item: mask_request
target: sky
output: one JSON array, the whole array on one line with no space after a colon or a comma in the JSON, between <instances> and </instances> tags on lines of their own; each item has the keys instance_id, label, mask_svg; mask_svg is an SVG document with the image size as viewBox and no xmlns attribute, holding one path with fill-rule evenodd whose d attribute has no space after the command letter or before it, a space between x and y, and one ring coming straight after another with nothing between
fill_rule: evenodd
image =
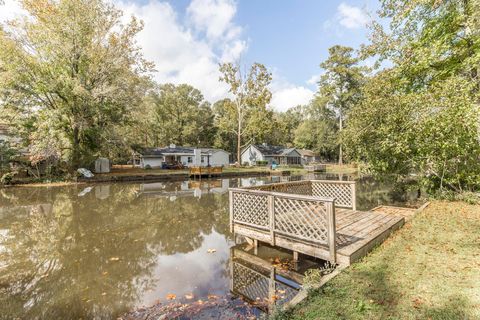
<instances>
[{"instance_id":1,"label":"sky","mask_svg":"<svg viewBox=\"0 0 480 320\"><path fill-rule=\"evenodd\" d=\"M307 104L313 96L317 88L317 82L322 71L319 64L328 57L328 48L337 44L349 46L358 49L361 44L367 42L369 33L367 25L379 6L378 0L345 0L339 1L313 0L110 0L124 12L125 22L133 15L144 21L144 28L137 38L138 43L143 49L145 57L156 64L156 72L152 75L158 82L187 83L201 90L206 99L212 103L229 95L228 87L219 81L218 64L224 62L237 62L247 67L254 62L262 63L272 72L273 80L270 88L273 95L271 106L280 112L300 104ZM4 6L0 6L0 22L13 18L22 12L16 0L6 0Z\"/></svg>"}]
</instances>

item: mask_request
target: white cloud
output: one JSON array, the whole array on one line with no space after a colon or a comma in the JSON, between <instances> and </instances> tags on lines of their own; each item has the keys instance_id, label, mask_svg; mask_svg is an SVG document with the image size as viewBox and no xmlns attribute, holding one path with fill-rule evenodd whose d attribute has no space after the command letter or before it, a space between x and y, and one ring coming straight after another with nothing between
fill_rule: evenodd
<instances>
[{"instance_id":1,"label":"white cloud","mask_svg":"<svg viewBox=\"0 0 480 320\"><path fill-rule=\"evenodd\" d=\"M320 79L322 75L322 73L318 73L320 74L312 75L306 82L307 84L316 86L320 80Z\"/></svg>"},{"instance_id":2,"label":"white cloud","mask_svg":"<svg viewBox=\"0 0 480 320\"><path fill-rule=\"evenodd\" d=\"M310 89L303 86L299 86L291 83L281 76L277 70L272 71L273 80L270 87L272 91L272 99L270 105L278 111L285 111L290 108L294 107L298 105L304 105L308 104L313 97L315 92Z\"/></svg>"},{"instance_id":3,"label":"white cloud","mask_svg":"<svg viewBox=\"0 0 480 320\"><path fill-rule=\"evenodd\" d=\"M339 23L343 26L349 29L356 29L365 27L369 21L368 15L359 7L351 6L345 3L341 3L338 7L337 10L339 18Z\"/></svg>"},{"instance_id":4,"label":"white cloud","mask_svg":"<svg viewBox=\"0 0 480 320\"><path fill-rule=\"evenodd\" d=\"M143 49L145 57L155 63L157 71L154 76L158 82L187 83L201 90L207 100L213 102L226 96L227 88L225 84L219 82L218 62L239 60L240 55L247 49L247 42L241 38L241 28L232 22L236 9L233 2L229 0L193 0L187 10L187 17L185 23L180 21L174 8L168 3L155 0L151 0L147 3L142 5L130 1L117 2L118 7L123 10L127 19L133 15L144 21L144 29L138 36L138 43ZM214 22L215 30L210 30L206 22L209 18ZM205 32L205 36L201 37L201 32Z\"/></svg>"},{"instance_id":5,"label":"white cloud","mask_svg":"<svg viewBox=\"0 0 480 320\"><path fill-rule=\"evenodd\" d=\"M241 27L233 25L232 21L236 13L236 4L231 0L193 0L187 8L187 15L196 30L205 32L208 39L214 41L222 38L233 39L237 37L242 31Z\"/></svg>"},{"instance_id":6,"label":"white cloud","mask_svg":"<svg viewBox=\"0 0 480 320\"><path fill-rule=\"evenodd\" d=\"M1 3L0 6L0 23L13 19L21 14L24 14L25 12L17 1L11 0L5 0L3 6Z\"/></svg>"}]
</instances>

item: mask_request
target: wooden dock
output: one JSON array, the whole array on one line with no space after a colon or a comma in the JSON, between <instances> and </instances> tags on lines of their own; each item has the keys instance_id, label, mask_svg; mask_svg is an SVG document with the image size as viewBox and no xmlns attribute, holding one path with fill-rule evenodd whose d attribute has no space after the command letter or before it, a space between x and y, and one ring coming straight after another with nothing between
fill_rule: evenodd
<instances>
[{"instance_id":1,"label":"wooden dock","mask_svg":"<svg viewBox=\"0 0 480 320\"><path fill-rule=\"evenodd\" d=\"M355 182L349 181L331 181L309 180L274 184L244 188L230 188L230 227L232 232L254 240L264 242L294 251L294 256L300 253L319 258L343 265L349 265L367 254L371 249L385 240L391 232L401 227L405 221L404 215L391 214L396 210L384 210L380 207L374 211L356 211L356 195Z\"/></svg>"},{"instance_id":2,"label":"wooden dock","mask_svg":"<svg viewBox=\"0 0 480 320\"><path fill-rule=\"evenodd\" d=\"M199 166L189 167L189 173L190 177L209 177L218 176L222 174L223 170L223 168L219 166L204 166L206 167Z\"/></svg>"}]
</instances>

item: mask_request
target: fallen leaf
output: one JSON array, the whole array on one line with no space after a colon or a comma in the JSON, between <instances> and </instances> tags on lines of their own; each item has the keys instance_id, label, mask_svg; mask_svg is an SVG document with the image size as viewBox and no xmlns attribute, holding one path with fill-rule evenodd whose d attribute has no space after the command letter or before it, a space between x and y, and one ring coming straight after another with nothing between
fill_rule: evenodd
<instances>
[{"instance_id":1,"label":"fallen leaf","mask_svg":"<svg viewBox=\"0 0 480 320\"><path fill-rule=\"evenodd\" d=\"M168 300L172 300L176 299L176 295L171 293L169 293L168 295L167 293L166 299Z\"/></svg>"},{"instance_id":2,"label":"fallen leaf","mask_svg":"<svg viewBox=\"0 0 480 320\"><path fill-rule=\"evenodd\" d=\"M209 249L208 248L207 253L214 253L218 250L214 249Z\"/></svg>"},{"instance_id":3,"label":"fallen leaf","mask_svg":"<svg viewBox=\"0 0 480 320\"><path fill-rule=\"evenodd\" d=\"M100 295L105 296L108 294L105 292L104 292Z\"/></svg>"},{"instance_id":4,"label":"fallen leaf","mask_svg":"<svg viewBox=\"0 0 480 320\"><path fill-rule=\"evenodd\" d=\"M213 294L209 294L208 297L209 300L215 299L219 298L217 296Z\"/></svg>"},{"instance_id":5,"label":"fallen leaf","mask_svg":"<svg viewBox=\"0 0 480 320\"><path fill-rule=\"evenodd\" d=\"M104 276L105 276L109 273L106 271L101 274Z\"/></svg>"},{"instance_id":6,"label":"fallen leaf","mask_svg":"<svg viewBox=\"0 0 480 320\"><path fill-rule=\"evenodd\" d=\"M108 260L113 261L118 261L121 259L118 257L112 257Z\"/></svg>"},{"instance_id":7,"label":"fallen leaf","mask_svg":"<svg viewBox=\"0 0 480 320\"><path fill-rule=\"evenodd\" d=\"M193 299L194 297L193 293L188 293L190 294L185 294L185 298L189 300Z\"/></svg>"}]
</instances>

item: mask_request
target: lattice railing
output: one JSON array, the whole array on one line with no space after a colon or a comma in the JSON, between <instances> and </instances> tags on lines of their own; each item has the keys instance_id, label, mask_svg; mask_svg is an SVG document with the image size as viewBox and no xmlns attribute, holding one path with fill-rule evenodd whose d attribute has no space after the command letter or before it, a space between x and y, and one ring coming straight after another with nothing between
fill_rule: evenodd
<instances>
[{"instance_id":1,"label":"lattice railing","mask_svg":"<svg viewBox=\"0 0 480 320\"><path fill-rule=\"evenodd\" d=\"M247 300L254 301L257 306L264 306L271 311L274 305L280 306L289 301L296 295L298 294L298 290L283 283L275 278L275 271L267 270L268 275L265 275L260 272L249 267L237 261L232 261L231 276L232 281L231 283L233 292L247 298Z\"/></svg>"},{"instance_id":2,"label":"lattice railing","mask_svg":"<svg viewBox=\"0 0 480 320\"><path fill-rule=\"evenodd\" d=\"M306 195L312 195L311 181L292 181L294 182L277 183L251 187L248 189L276 192L293 194Z\"/></svg>"},{"instance_id":3,"label":"lattice railing","mask_svg":"<svg viewBox=\"0 0 480 320\"><path fill-rule=\"evenodd\" d=\"M350 208L356 211L356 196L355 181L340 181L318 180L310 181L311 185L311 196L317 196L331 198L335 198L335 205L338 207Z\"/></svg>"},{"instance_id":4,"label":"lattice railing","mask_svg":"<svg viewBox=\"0 0 480 320\"><path fill-rule=\"evenodd\" d=\"M250 189L230 189L230 227L232 232L235 224L244 225L269 232L270 244L275 245L277 236L282 236L291 239L304 240L319 245L326 245L329 249L331 261L335 262L335 214L334 199L321 197L259 190ZM296 188L305 188L305 184L295 183Z\"/></svg>"},{"instance_id":5,"label":"lattice railing","mask_svg":"<svg viewBox=\"0 0 480 320\"><path fill-rule=\"evenodd\" d=\"M328 240L328 226L327 207L324 202L308 200L300 198L296 198L289 195L283 196L274 196L274 214L275 218L274 231L276 233L322 244L327 244Z\"/></svg>"}]
</instances>

